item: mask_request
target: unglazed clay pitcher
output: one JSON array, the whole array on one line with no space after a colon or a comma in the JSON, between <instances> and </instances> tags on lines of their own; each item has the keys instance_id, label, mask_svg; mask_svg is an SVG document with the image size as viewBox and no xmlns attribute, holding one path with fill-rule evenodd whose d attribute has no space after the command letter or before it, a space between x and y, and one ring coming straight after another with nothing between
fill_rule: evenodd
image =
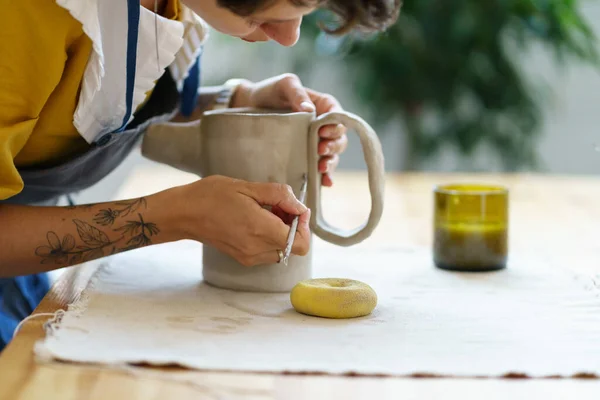
<instances>
[{"instance_id":1,"label":"unglazed clay pitcher","mask_svg":"<svg viewBox=\"0 0 600 400\"><path fill-rule=\"evenodd\" d=\"M312 212L310 225L312 232L324 240L340 246L354 245L368 238L379 222L383 210L384 168L381 144L372 128L358 116L344 112L331 112L316 118L314 113L248 109L227 109L205 113L201 120L190 123L171 123L152 126L146 134L142 146L142 152L146 157L201 176L220 175L255 182L276 182L290 185L298 197L305 172L309 178L306 204ZM367 167L372 209L368 218L360 227L350 231L342 231L327 224L322 216L320 200L321 178L318 168L319 127L340 123L357 132L360 138ZM210 246L203 245L203 275L206 282L218 287L236 290L268 292L288 292L298 281L311 278L312 272L312 250L305 256L291 256L287 266L280 264L265 265L248 268Z\"/></svg>"}]
</instances>

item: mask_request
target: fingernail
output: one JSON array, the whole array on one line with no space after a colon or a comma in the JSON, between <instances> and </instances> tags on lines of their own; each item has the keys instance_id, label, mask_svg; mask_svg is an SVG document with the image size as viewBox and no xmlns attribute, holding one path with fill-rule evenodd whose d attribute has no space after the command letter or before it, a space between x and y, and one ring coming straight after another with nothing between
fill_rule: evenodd
<instances>
[{"instance_id":1,"label":"fingernail","mask_svg":"<svg viewBox=\"0 0 600 400\"><path fill-rule=\"evenodd\" d=\"M325 132L323 136L327 137L328 138L334 137L335 133L336 133L335 128L328 128Z\"/></svg>"},{"instance_id":2,"label":"fingernail","mask_svg":"<svg viewBox=\"0 0 600 400\"><path fill-rule=\"evenodd\" d=\"M333 165L333 160L330 160L326 162L326 165L324 170L323 173L330 173L332 171Z\"/></svg>"},{"instance_id":3,"label":"fingernail","mask_svg":"<svg viewBox=\"0 0 600 400\"><path fill-rule=\"evenodd\" d=\"M303 203L299 202L298 205L298 206L297 210L301 213L303 213L307 211L308 209Z\"/></svg>"},{"instance_id":4,"label":"fingernail","mask_svg":"<svg viewBox=\"0 0 600 400\"><path fill-rule=\"evenodd\" d=\"M300 108L304 111L308 112L312 112L315 111L315 107L312 103L308 102L305 101L300 104Z\"/></svg>"}]
</instances>

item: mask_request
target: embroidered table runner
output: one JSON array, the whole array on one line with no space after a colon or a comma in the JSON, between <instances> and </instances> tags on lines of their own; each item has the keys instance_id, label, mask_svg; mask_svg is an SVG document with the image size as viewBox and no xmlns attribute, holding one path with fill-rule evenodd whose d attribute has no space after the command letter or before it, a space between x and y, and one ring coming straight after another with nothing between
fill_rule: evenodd
<instances>
[{"instance_id":1,"label":"embroidered table runner","mask_svg":"<svg viewBox=\"0 0 600 400\"><path fill-rule=\"evenodd\" d=\"M590 277L580 276L531 255L514 255L506 270L487 273L461 273L438 270L432 266L429 248L377 248L361 245L350 248L339 248L316 241L314 256L314 277L351 277L369 283L378 294L378 306L370 316L349 320L329 320L297 314L292 308L287 294L240 293L214 288L202 282L200 244L184 241L137 250L114 256L102 262L88 288L35 350L40 360L56 359L73 362L111 364L145 363L154 365L175 364L196 369L235 371L345 373L393 375L432 374L450 376L500 376L511 373L522 373L534 377L591 373L600 374L600 290Z\"/></svg>"}]
</instances>

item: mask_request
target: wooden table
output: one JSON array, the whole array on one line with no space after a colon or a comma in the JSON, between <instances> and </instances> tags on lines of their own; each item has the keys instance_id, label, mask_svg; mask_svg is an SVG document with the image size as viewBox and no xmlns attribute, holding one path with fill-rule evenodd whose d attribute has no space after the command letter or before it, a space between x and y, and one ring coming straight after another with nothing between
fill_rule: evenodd
<instances>
[{"instance_id":1,"label":"wooden table","mask_svg":"<svg viewBox=\"0 0 600 400\"><path fill-rule=\"evenodd\" d=\"M158 369L137 369L135 373L93 367L55 363L37 365L32 358L32 346L43 335L41 318L26 324L0 357L0 399L111 399L249 399L359 398L374 399L395 398L411 399L446 398L477 399L598 398L600 384L598 380L506 380L366 378L217 373ZM591 177L544 176L528 175L492 176L425 175L389 175L387 182L385 213L378 230L364 245L401 244L431 245L432 188L436 183L471 180L500 183L509 186L511 199L511 250L534 249L558 262L567 262L573 254L586 261L573 264L571 268L600 271L600 179ZM324 196L325 213L330 222L347 227L356 226L368 212L368 203L366 175L359 173L337 173L336 188L326 190ZM192 181L196 177L165 167L152 165L137 169L123 186L118 197L138 196ZM92 266L72 268L61 277L35 312L52 312L75 300L87 282Z\"/></svg>"}]
</instances>

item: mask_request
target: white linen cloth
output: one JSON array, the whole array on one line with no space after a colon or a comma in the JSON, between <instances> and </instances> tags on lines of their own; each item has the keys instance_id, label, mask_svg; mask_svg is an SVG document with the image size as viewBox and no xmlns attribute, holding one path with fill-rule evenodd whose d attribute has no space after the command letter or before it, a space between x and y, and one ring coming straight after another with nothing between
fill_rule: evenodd
<instances>
[{"instance_id":1,"label":"white linen cloth","mask_svg":"<svg viewBox=\"0 0 600 400\"><path fill-rule=\"evenodd\" d=\"M42 360L57 359L84 363L117 364L137 363L174 364L197 369L239 371L346 373L395 375L431 374L453 376L500 376L510 373L522 373L535 377L555 375L570 376L579 373L600 373L600 291L592 279L546 263L532 255L515 255L506 270L488 273L461 273L438 270L432 266L429 248L377 248L361 245L350 248L338 248L315 240L315 277L343 277L361 280L371 285L378 294L378 304L372 315L351 320L331 320L301 315L293 311L287 294L237 293L208 286L201 281L201 245L184 241L123 253L102 261L95 277L82 296L50 334L36 345L36 354Z\"/></svg>"}]
</instances>

